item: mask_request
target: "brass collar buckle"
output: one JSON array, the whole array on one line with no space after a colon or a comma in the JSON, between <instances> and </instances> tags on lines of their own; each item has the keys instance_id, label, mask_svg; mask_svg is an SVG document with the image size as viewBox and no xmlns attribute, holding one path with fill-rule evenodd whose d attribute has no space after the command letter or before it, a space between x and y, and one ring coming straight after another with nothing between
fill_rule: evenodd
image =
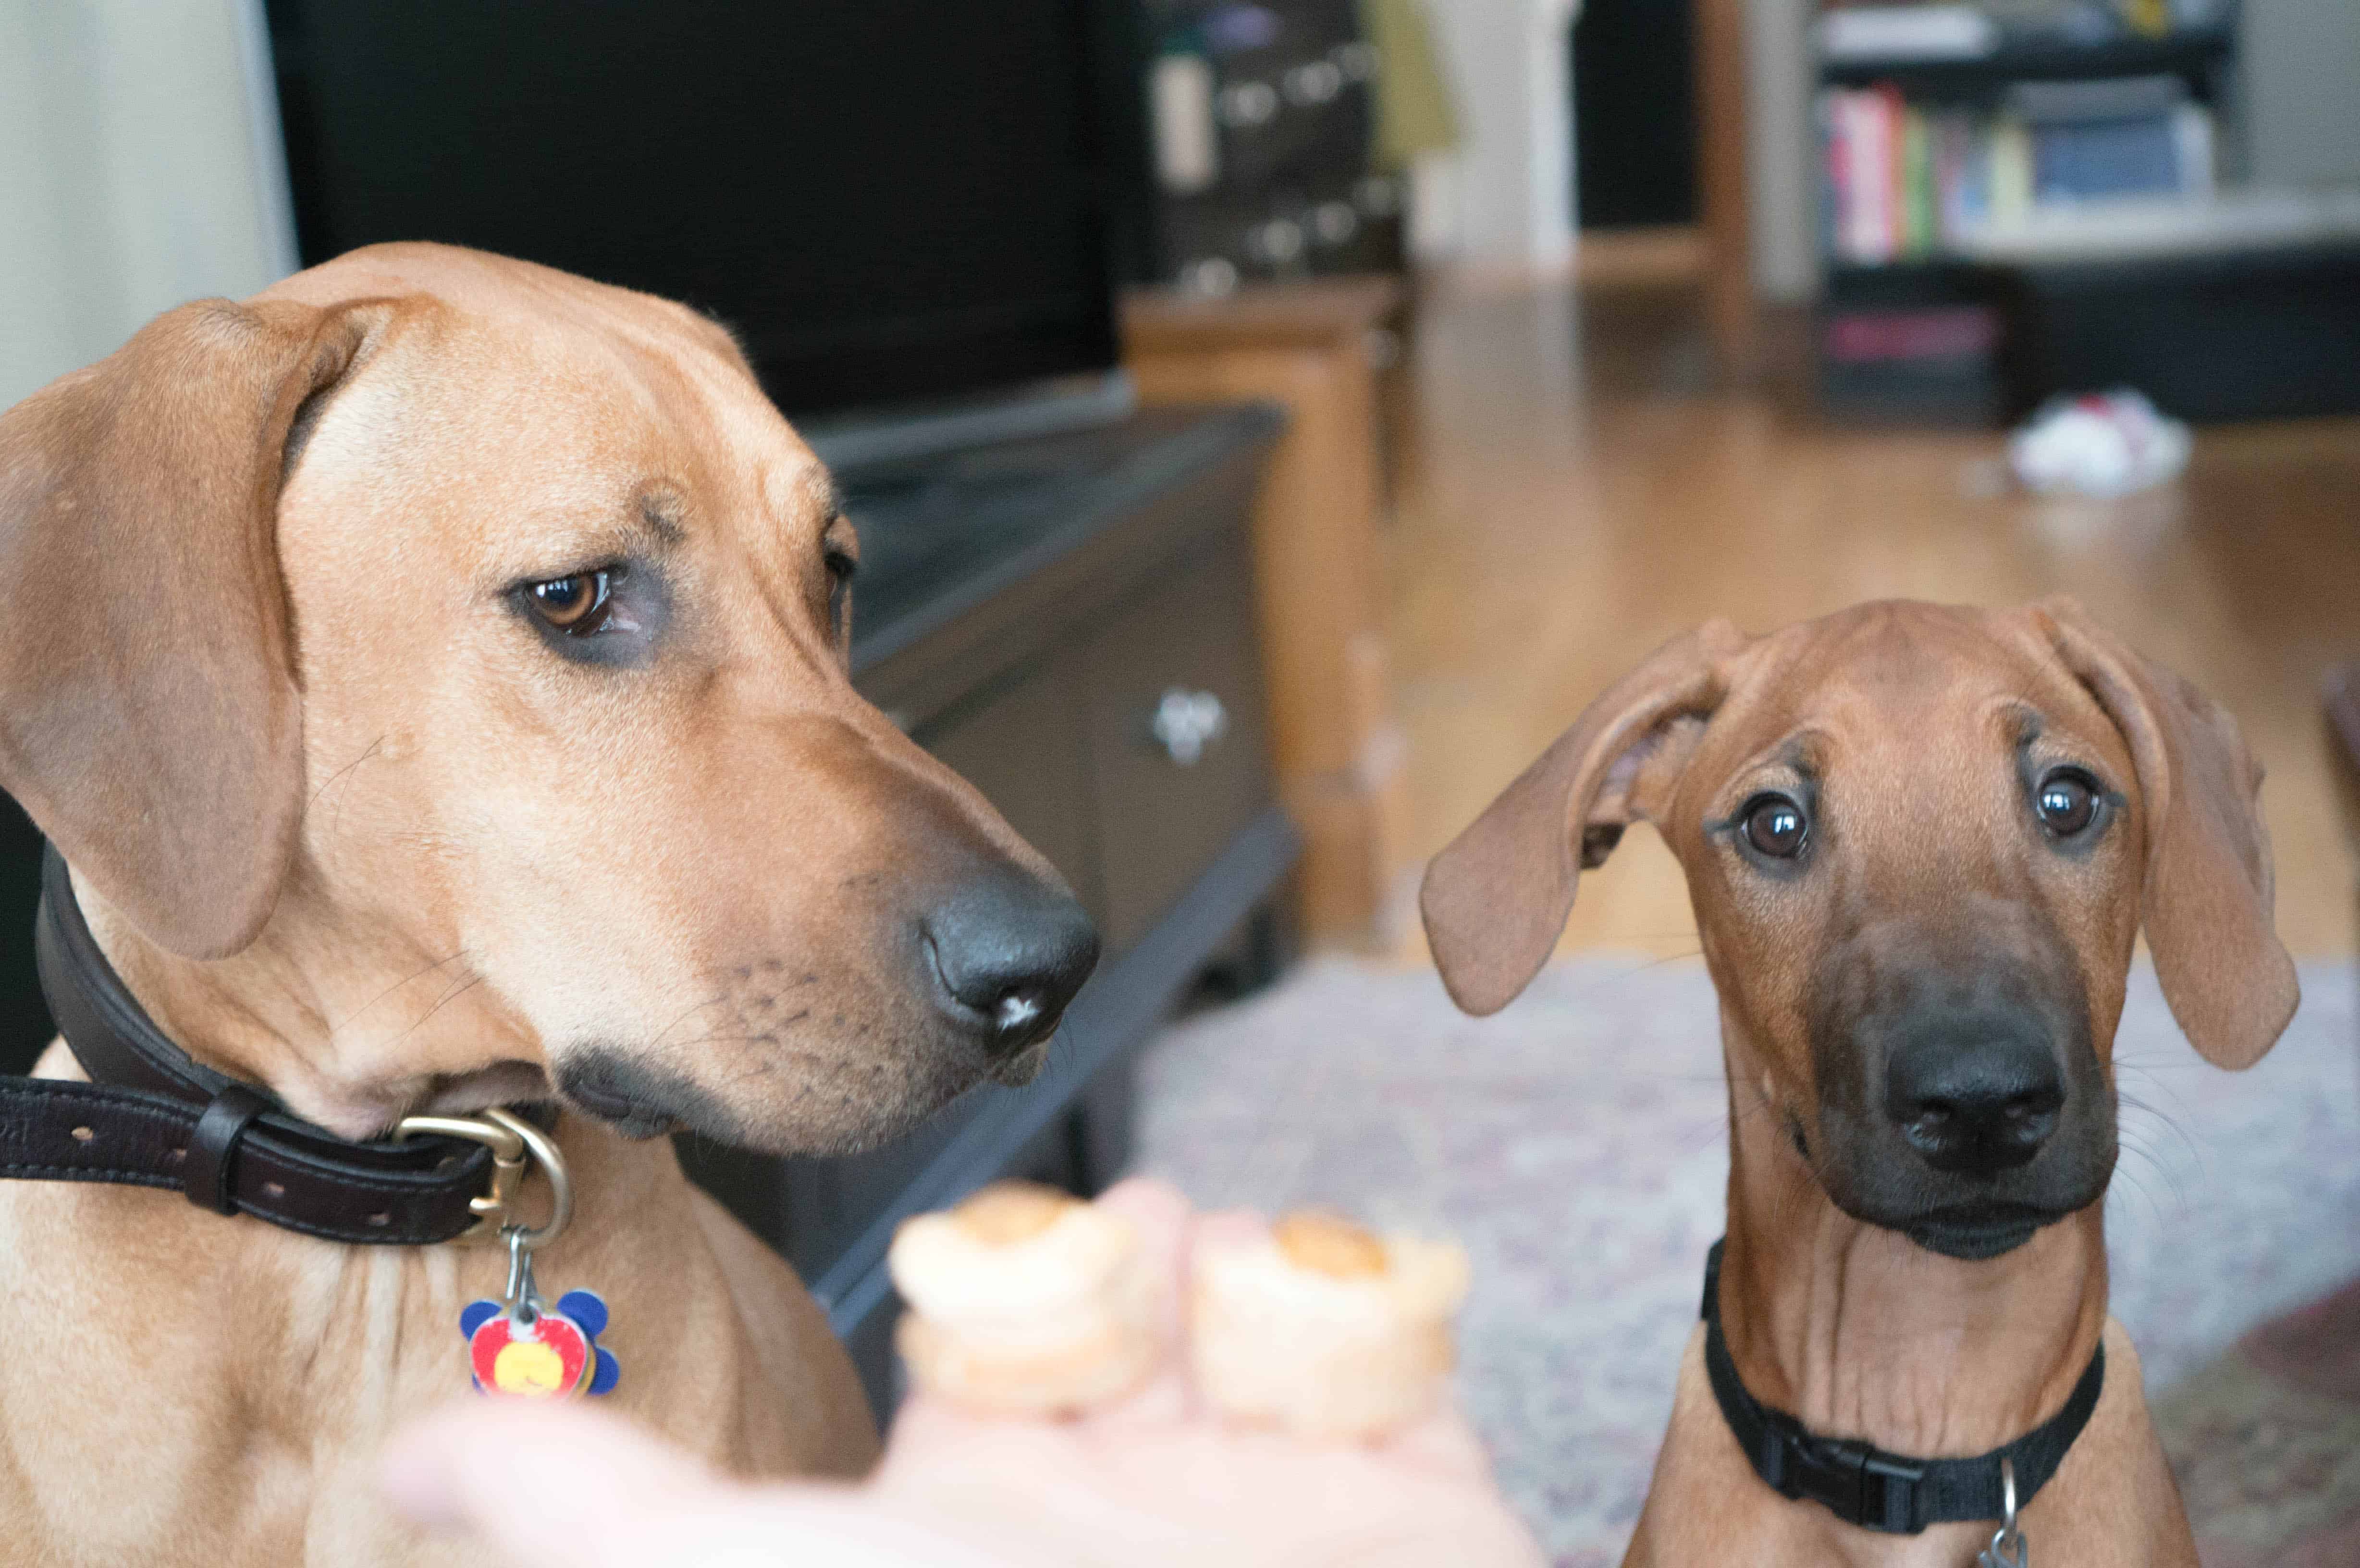
<instances>
[{"instance_id":1,"label":"brass collar buckle","mask_svg":"<svg viewBox=\"0 0 2360 1568\"><path fill-rule=\"evenodd\" d=\"M469 1201L471 1209L479 1217L476 1224L452 1240L473 1244L503 1240L505 1233L514 1233L515 1245L530 1252L556 1239L570 1223L574 1201L569 1173L554 1140L530 1122L505 1109L493 1106L475 1116L413 1116L401 1118L392 1135L397 1143L411 1136L442 1136L466 1139L486 1146L494 1155L489 1191ZM538 1163L551 1189L549 1217L539 1226L528 1227L517 1222L511 1212L527 1172Z\"/></svg>"}]
</instances>

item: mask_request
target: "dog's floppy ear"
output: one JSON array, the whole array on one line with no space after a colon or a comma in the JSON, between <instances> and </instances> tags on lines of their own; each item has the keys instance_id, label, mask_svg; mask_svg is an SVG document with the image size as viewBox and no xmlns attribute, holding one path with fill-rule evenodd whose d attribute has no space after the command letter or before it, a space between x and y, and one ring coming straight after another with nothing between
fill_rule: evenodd
<instances>
[{"instance_id":1,"label":"dog's floppy ear","mask_svg":"<svg viewBox=\"0 0 2360 1568\"><path fill-rule=\"evenodd\" d=\"M2300 998L2296 970L2273 929L2274 875L2269 842L2257 799L2264 771L2247 749L2234 718L2181 677L2134 652L2093 623L2077 603L2062 597L2043 602L2030 615L2070 670L2092 691L2127 742L2136 767L2147 830L2141 917L2167 1002L2190 1041L2211 1062L2228 1069L2247 1067L2268 1050L2289 1021Z\"/></svg>"},{"instance_id":2,"label":"dog's floppy ear","mask_svg":"<svg viewBox=\"0 0 2360 1568\"><path fill-rule=\"evenodd\" d=\"M1446 988L1462 1010L1480 1016L1497 1011L1522 991L1547 960L1571 910L1580 870L1601 864L1629 822L1646 812L1643 772L1652 779L1677 734L1689 748L1725 690L1724 664L1746 641L1730 622L1713 621L1666 644L1590 705L1568 730L1429 865L1423 882L1420 906L1429 943Z\"/></svg>"},{"instance_id":3,"label":"dog's floppy ear","mask_svg":"<svg viewBox=\"0 0 2360 1568\"><path fill-rule=\"evenodd\" d=\"M159 316L104 362L63 377L0 415L0 779L71 865L153 941L191 957L222 957L249 944L272 910L295 841L302 789L301 717L274 523L290 430L304 403L346 372L375 313L367 310L206 300Z\"/></svg>"}]
</instances>

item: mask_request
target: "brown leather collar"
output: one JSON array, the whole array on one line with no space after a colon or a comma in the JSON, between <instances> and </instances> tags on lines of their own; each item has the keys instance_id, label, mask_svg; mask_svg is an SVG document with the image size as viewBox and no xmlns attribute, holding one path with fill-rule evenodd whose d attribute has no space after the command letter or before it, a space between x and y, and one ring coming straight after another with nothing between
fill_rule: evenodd
<instances>
[{"instance_id":1,"label":"brown leather collar","mask_svg":"<svg viewBox=\"0 0 2360 1568\"><path fill-rule=\"evenodd\" d=\"M76 901L65 864L52 849L46 855L35 939L39 980L54 1020L93 1083L0 1077L0 1178L115 1182L180 1190L198 1206L226 1214L247 1214L290 1230L339 1242L399 1245L434 1244L484 1231L486 1211L476 1201L495 1192L495 1150L481 1143L441 1136L364 1142L346 1139L290 1115L267 1092L193 1062L157 1028L102 953Z\"/></svg>"}]
</instances>

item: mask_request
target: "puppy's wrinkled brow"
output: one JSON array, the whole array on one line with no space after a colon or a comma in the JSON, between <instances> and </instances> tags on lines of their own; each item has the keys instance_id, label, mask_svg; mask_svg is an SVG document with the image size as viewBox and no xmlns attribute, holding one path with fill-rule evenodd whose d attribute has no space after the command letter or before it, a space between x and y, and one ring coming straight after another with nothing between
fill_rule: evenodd
<instances>
[{"instance_id":1,"label":"puppy's wrinkled brow","mask_svg":"<svg viewBox=\"0 0 2360 1568\"><path fill-rule=\"evenodd\" d=\"M2011 702L2001 710L2000 721L2010 733L2013 745L2019 752L2027 749L2044 735L2047 725L2047 719L2037 708L2021 702Z\"/></svg>"},{"instance_id":2,"label":"puppy's wrinkled brow","mask_svg":"<svg viewBox=\"0 0 2360 1568\"><path fill-rule=\"evenodd\" d=\"M640 497L639 510L640 518L655 536L667 544L679 544L684 537L684 530L679 517L680 504L675 497L661 494L650 494Z\"/></svg>"}]
</instances>

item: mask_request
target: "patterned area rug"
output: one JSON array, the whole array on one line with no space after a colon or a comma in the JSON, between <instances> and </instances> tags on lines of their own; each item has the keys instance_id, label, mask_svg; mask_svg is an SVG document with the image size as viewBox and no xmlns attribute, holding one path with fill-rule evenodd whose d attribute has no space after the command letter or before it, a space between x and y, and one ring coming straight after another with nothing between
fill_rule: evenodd
<instances>
[{"instance_id":1,"label":"patterned area rug","mask_svg":"<svg viewBox=\"0 0 2360 1568\"><path fill-rule=\"evenodd\" d=\"M1591 959L1554 967L1502 1016L1478 1022L1454 1011L1431 972L1316 962L1254 1000L1191 1018L1153 1046L1144 1068L1140 1161L1207 1205L1332 1203L1382 1222L1457 1234L1470 1248L1478 1281L1461 1326L1461 1391L1513 1496L1561 1565L1616 1564L1635 1521L1669 1405L1675 1364L1692 1319L1705 1247L1720 1233L1728 1163L1715 999L1701 965ZM2306 965L2302 1011L2270 1057L2244 1075L2212 1071L2179 1037L2149 970L2136 972L2118 1042L2124 1155L2108 1198L2114 1310L2132 1332L2212 1568L2360 1563L2360 1291L2329 1294L2360 1275L2360 1028L2350 966Z\"/></svg>"},{"instance_id":2,"label":"patterned area rug","mask_svg":"<svg viewBox=\"0 0 2360 1568\"><path fill-rule=\"evenodd\" d=\"M2200 1536L2200 1551L2208 1568L2350 1568L2360 1563L2360 1280L2255 1331L2221 1359L2182 1381L2157 1400L2156 1416Z\"/></svg>"}]
</instances>

